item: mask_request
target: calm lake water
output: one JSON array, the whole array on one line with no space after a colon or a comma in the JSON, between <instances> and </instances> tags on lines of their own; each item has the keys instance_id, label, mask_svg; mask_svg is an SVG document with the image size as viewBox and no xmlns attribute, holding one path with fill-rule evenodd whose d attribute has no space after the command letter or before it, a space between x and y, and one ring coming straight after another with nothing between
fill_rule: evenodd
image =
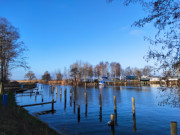
<instances>
[{"instance_id":1,"label":"calm lake water","mask_svg":"<svg viewBox=\"0 0 180 135\"><path fill-rule=\"evenodd\" d=\"M25 107L29 112L31 114L37 117L41 120L45 122L51 127L59 132L63 134L83 134L81 135L88 134L98 135L100 134L104 135L117 134L130 134L163 135L170 135L170 125L171 121L176 121L178 124L178 134L180 134L180 92L179 88L174 88L160 89L160 87L144 86L140 87L124 86L108 86L104 88L94 87L87 87L86 89L83 87L79 87L75 88L71 86L57 86L57 97L56 94L56 88L52 89L49 85L45 85L37 84L38 89L39 93L35 99L35 93L29 93L33 91L35 92L38 90L30 90L23 93L16 94L16 100L19 105L24 105L31 104L42 103L42 96L45 103L46 102L50 102L53 98L56 102L54 105L55 113L50 112L44 113L48 110L51 110L51 104L40 105L38 106ZM117 106L117 112L115 115L115 123L114 130L108 125L108 121L110 121L110 115L114 113L114 96L116 96ZM136 114L133 118L132 109L132 103L131 99L133 96L135 98ZM103 95L102 96L102 111L100 111L99 100L99 94ZM80 107L80 120L78 120L77 109L78 104ZM67 89L66 100L65 102L64 92L65 88ZM75 95L73 99L73 94L70 94L70 88ZM87 92L87 102L85 99L85 92ZM62 96L60 96L60 88L62 88ZM75 106L73 105L75 100Z\"/></svg>"}]
</instances>

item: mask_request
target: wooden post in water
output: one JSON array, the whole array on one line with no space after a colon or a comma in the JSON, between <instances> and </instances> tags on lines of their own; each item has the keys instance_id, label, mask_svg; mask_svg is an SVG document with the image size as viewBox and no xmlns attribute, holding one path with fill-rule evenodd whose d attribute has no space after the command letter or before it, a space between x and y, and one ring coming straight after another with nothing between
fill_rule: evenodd
<instances>
[{"instance_id":1,"label":"wooden post in water","mask_svg":"<svg viewBox=\"0 0 180 135\"><path fill-rule=\"evenodd\" d=\"M177 135L177 122L171 122L171 135Z\"/></svg>"},{"instance_id":2,"label":"wooden post in water","mask_svg":"<svg viewBox=\"0 0 180 135\"><path fill-rule=\"evenodd\" d=\"M85 83L85 89L86 87L86 81Z\"/></svg>"},{"instance_id":3,"label":"wooden post in water","mask_svg":"<svg viewBox=\"0 0 180 135\"><path fill-rule=\"evenodd\" d=\"M85 97L85 117L87 117L87 105L88 107L87 100L87 92L84 93Z\"/></svg>"},{"instance_id":4,"label":"wooden post in water","mask_svg":"<svg viewBox=\"0 0 180 135\"><path fill-rule=\"evenodd\" d=\"M133 116L135 116L135 100L133 96L132 98L132 106Z\"/></svg>"},{"instance_id":5,"label":"wooden post in water","mask_svg":"<svg viewBox=\"0 0 180 135\"><path fill-rule=\"evenodd\" d=\"M114 110L118 109L116 107L116 96L114 96Z\"/></svg>"},{"instance_id":6,"label":"wooden post in water","mask_svg":"<svg viewBox=\"0 0 180 135\"><path fill-rule=\"evenodd\" d=\"M100 109L102 109L102 97L100 93L99 95L99 101Z\"/></svg>"},{"instance_id":7,"label":"wooden post in water","mask_svg":"<svg viewBox=\"0 0 180 135\"><path fill-rule=\"evenodd\" d=\"M35 101L36 103L37 96L36 91L35 94Z\"/></svg>"},{"instance_id":8,"label":"wooden post in water","mask_svg":"<svg viewBox=\"0 0 180 135\"><path fill-rule=\"evenodd\" d=\"M99 95L99 100L100 112L99 119L101 123L102 121L102 97L100 93Z\"/></svg>"},{"instance_id":9,"label":"wooden post in water","mask_svg":"<svg viewBox=\"0 0 180 135\"><path fill-rule=\"evenodd\" d=\"M111 114L111 127L114 127L114 114Z\"/></svg>"},{"instance_id":10,"label":"wooden post in water","mask_svg":"<svg viewBox=\"0 0 180 135\"><path fill-rule=\"evenodd\" d=\"M114 96L114 111L115 121L115 125L117 125L117 111L116 100L116 96Z\"/></svg>"},{"instance_id":11,"label":"wooden post in water","mask_svg":"<svg viewBox=\"0 0 180 135\"><path fill-rule=\"evenodd\" d=\"M66 89L65 87L64 94L64 98L66 101Z\"/></svg>"},{"instance_id":12,"label":"wooden post in water","mask_svg":"<svg viewBox=\"0 0 180 135\"><path fill-rule=\"evenodd\" d=\"M57 94L57 86L56 88L56 96Z\"/></svg>"},{"instance_id":13,"label":"wooden post in water","mask_svg":"<svg viewBox=\"0 0 180 135\"><path fill-rule=\"evenodd\" d=\"M61 103L62 93L62 88L60 88L60 101Z\"/></svg>"},{"instance_id":14,"label":"wooden post in water","mask_svg":"<svg viewBox=\"0 0 180 135\"><path fill-rule=\"evenodd\" d=\"M0 81L0 96L2 93L2 83Z\"/></svg>"},{"instance_id":15,"label":"wooden post in water","mask_svg":"<svg viewBox=\"0 0 180 135\"><path fill-rule=\"evenodd\" d=\"M75 91L73 91L73 95L74 107L74 115L76 111L75 110Z\"/></svg>"},{"instance_id":16,"label":"wooden post in water","mask_svg":"<svg viewBox=\"0 0 180 135\"><path fill-rule=\"evenodd\" d=\"M66 89L65 87L64 94L64 110L66 110Z\"/></svg>"},{"instance_id":17,"label":"wooden post in water","mask_svg":"<svg viewBox=\"0 0 180 135\"><path fill-rule=\"evenodd\" d=\"M75 108L75 99L74 101L74 109L73 107L74 111L74 115L76 113Z\"/></svg>"},{"instance_id":18,"label":"wooden post in water","mask_svg":"<svg viewBox=\"0 0 180 135\"><path fill-rule=\"evenodd\" d=\"M52 99L52 111L54 111L54 99Z\"/></svg>"},{"instance_id":19,"label":"wooden post in water","mask_svg":"<svg viewBox=\"0 0 180 135\"><path fill-rule=\"evenodd\" d=\"M134 114L133 119L133 131L136 132L136 116Z\"/></svg>"},{"instance_id":20,"label":"wooden post in water","mask_svg":"<svg viewBox=\"0 0 180 135\"><path fill-rule=\"evenodd\" d=\"M80 105L78 105L78 122L80 122Z\"/></svg>"},{"instance_id":21,"label":"wooden post in water","mask_svg":"<svg viewBox=\"0 0 180 135\"><path fill-rule=\"evenodd\" d=\"M60 95L62 95L62 88L60 88Z\"/></svg>"},{"instance_id":22,"label":"wooden post in water","mask_svg":"<svg viewBox=\"0 0 180 135\"><path fill-rule=\"evenodd\" d=\"M42 103L43 101L43 96L42 98Z\"/></svg>"},{"instance_id":23,"label":"wooden post in water","mask_svg":"<svg viewBox=\"0 0 180 135\"><path fill-rule=\"evenodd\" d=\"M70 89L70 106L72 106L72 89Z\"/></svg>"}]
</instances>

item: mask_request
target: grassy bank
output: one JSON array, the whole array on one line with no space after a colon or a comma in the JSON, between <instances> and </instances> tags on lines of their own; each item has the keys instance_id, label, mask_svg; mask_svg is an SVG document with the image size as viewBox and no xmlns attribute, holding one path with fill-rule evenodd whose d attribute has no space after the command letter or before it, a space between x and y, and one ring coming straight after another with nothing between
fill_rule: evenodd
<instances>
[{"instance_id":1,"label":"grassy bank","mask_svg":"<svg viewBox=\"0 0 180 135\"><path fill-rule=\"evenodd\" d=\"M54 130L48 127L48 125L42 122L38 119L30 115L25 109L18 107L15 101L14 92L15 91L6 91L6 92L8 95L8 104L5 108L3 105L3 97L4 96L0 95L0 135L59 135Z\"/></svg>"}]
</instances>

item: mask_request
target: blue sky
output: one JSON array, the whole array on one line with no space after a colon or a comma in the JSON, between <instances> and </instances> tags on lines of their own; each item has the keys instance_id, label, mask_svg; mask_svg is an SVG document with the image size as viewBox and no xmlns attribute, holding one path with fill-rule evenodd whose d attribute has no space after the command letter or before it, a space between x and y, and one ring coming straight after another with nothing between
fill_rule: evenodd
<instances>
[{"instance_id":1,"label":"blue sky","mask_svg":"<svg viewBox=\"0 0 180 135\"><path fill-rule=\"evenodd\" d=\"M144 36L153 36L154 30L150 23L143 28L130 27L134 21L140 19L146 14L138 4L133 4L127 7L119 0L109 3L105 0L0 0L1 5L0 12L0 17L6 17L14 26L18 28L21 36L21 40L24 41L29 50L27 53L28 58L27 61L33 72L40 78L43 73L47 70L53 72L60 69L62 71L71 64L76 61L79 60L90 63L94 65L101 61L105 61L114 62L112 61L120 62L123 68L129 66L141 68L147 65L152 65L152 63L147 63L143 58L148 49L149 43L144 40ZM11 79L24 79L24 75L27 71L21 68L12 70L12 74Z\"/></svg>"}]
</instances>

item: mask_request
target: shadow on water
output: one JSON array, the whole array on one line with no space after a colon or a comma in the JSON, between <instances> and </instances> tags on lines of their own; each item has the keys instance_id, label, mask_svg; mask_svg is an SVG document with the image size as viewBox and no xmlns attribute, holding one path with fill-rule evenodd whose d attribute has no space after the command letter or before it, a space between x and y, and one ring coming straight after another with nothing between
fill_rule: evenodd
<instances>
[{"instance_id":1,"label":"shadow on water","mask_svg":"<svg viewBox=\"0 0 180 135\"><path fill-rule=\"evenodd\" d=\"M44 111L33 113L36 117L39 115L41 115L52 114L56 113L56 110L46 110L48 111Z\"/></svg>"}]
</instances>

